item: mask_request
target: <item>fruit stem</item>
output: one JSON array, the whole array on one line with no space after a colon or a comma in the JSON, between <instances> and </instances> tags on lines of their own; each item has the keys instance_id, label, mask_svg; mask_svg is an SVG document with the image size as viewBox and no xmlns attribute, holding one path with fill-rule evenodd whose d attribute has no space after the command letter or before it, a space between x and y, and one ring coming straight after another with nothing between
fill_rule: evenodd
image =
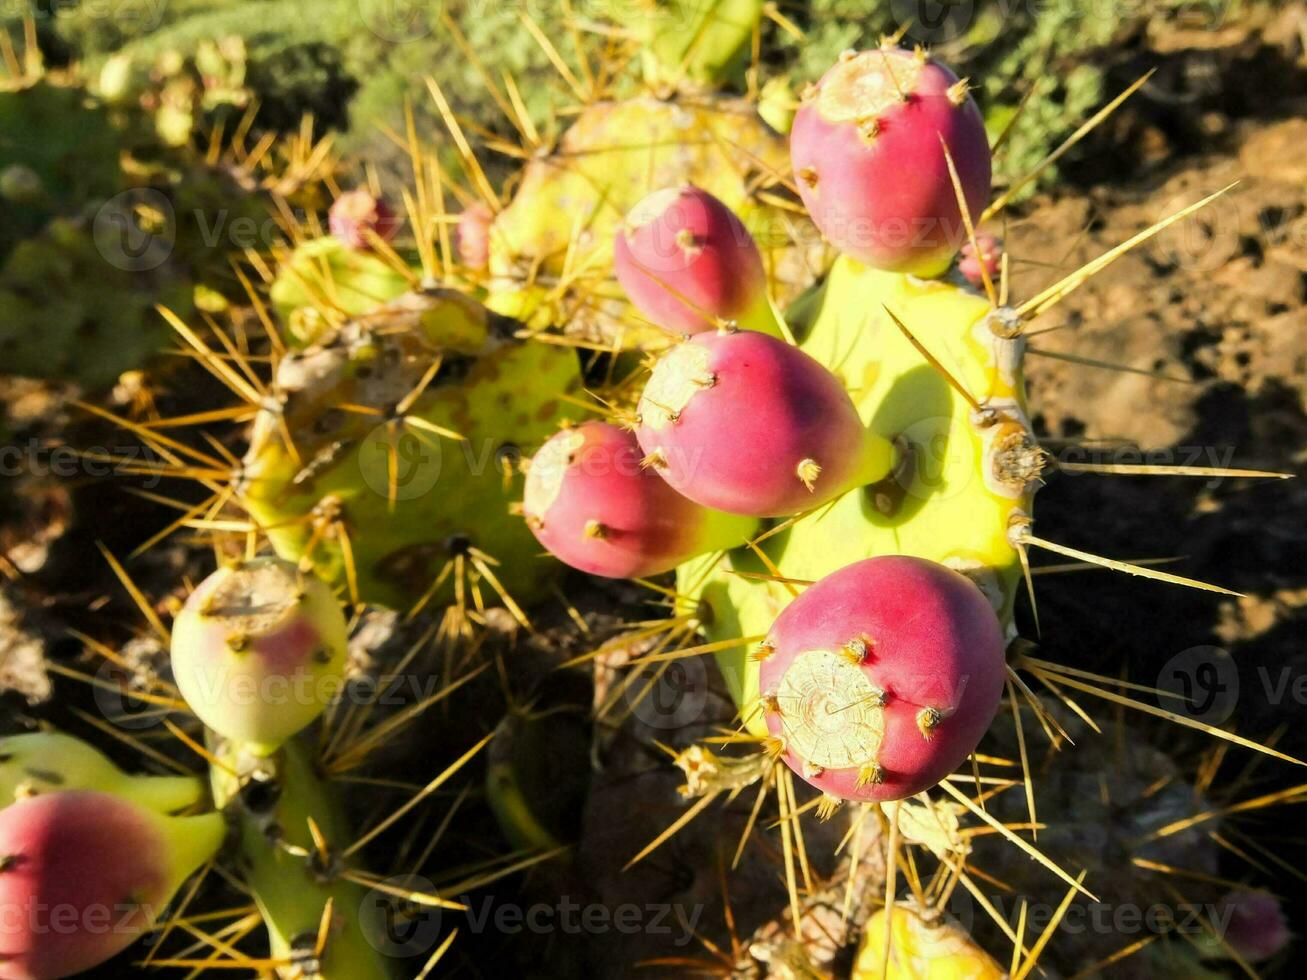
<instances>
[{"instance_id":1,"label":"fruit stem","mask_svg":"<svg viewBox=\"0 0 1307 980\"><path fill-rule=\"evenodd\" d=\"M159 813L174 813L192 806L203 799L205 792L203 781L195 776L133 776L125 779L121 786L114 789L115 794L132 801L143 807Z\"/></svg>"},{"instance_id":2,"label":"fruit stem","mask_svg":"<svg viewBox=\"0 0 1307 980\"><path fill-rule=\"evenodd\" d=\"M169 890L174 894L186 879L215 855L222 846L227 834L227 824L222 814L211 812L195 816L171 818L168 825L171 831L169 845L172 857L171 866L175 879Z\"/></svg>"}]
</instances>

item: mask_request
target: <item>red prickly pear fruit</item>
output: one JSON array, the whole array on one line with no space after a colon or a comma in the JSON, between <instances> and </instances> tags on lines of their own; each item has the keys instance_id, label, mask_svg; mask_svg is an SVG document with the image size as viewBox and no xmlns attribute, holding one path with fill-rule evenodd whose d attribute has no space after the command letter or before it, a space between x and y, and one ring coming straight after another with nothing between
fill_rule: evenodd
<instances>
[{"instance_id":1,"label":"red prickly pear fruit","mask_svg":"<svg viewBox=\"0 0 1307 980\"><path fill-rule=\"evenodd\" d=\"M642 451L633 433L607 422L592 421L558 432L541 447L530 464L526 482L524 512L534 535L552 554L570 566L597 575L616 578L644 577L667 571L696 555L741 545L757 526L753 519L706 509L681 495L642 463Z\"/></svg>"},{"instance_id":2,"label":"red prickly pear fruit","mask_svg":"<svg viewBox=\"0 0 1307 980\"><path fill-rule=\"evenodd\" d=\"M87 971L121 952L154 924L185 879L219 850L225 835L224 819L215 813L192 817L166 817L101 791L72 790L31 797L0 812L0 976L7 980L52 980Z\"/></svg>"},{"instance_id":3,"label":"red prickly pear fruit","mask_svg":"<svg viewBox=\"0 0 1307 980\"><path fill-rule=\"evenodd\" d=\"M712 330L725 323L775 334L777 330L766 289L767 281L759 249L748 229L726 205L709 193L689 184L676 188L668 188L648 194L627 215L614 240L614 267L618 280L634 306L653 323L674 334L693 334Z\"/></svg>"},{"instance_id":4,"label":"red prickly pear fruit","mask_svg":"<svg viewBox=\"0 0 1307 980\"><path fill-rule=\"evenodd\" d=\"M1005 646L1001 624L987 599L971 580L941 565L916 557L884 556L859 561L834 572L807 589L778 616L759 651L762 709L770 732L783 744L785 762L809 783L836 799L867 801L901 800L927 789L955 770L973 751L995 715L1005 683Z\"/></svg>"},{"instance_id":5,"label":"red prickly pear fruit","mask_svg":"<svg viewBox=\"0 0 1307 980\"><path fill-rule=\"evenodd\" d=\"M474 202L460 214L455 228L456 246L461 263L470 269L483 270L488 267L490 251L490 234L495 215L488 206L481 202Z\"/></svg>"},{"instance_id":6,"label":"red prickly pear fruit","mask_svg":"<svg viewBox=\"0 0 1307 980\"><path fill-rule=\"evenodd\" d=\"M273 558L259 558L215 571L195 589L176 618L172 632L171 657L176 683L189 706L209 728L228 738L249 742L256 751L269 752L314 721L344 684L347 632L344 616L329 587L291 562Z\"/></svg>"},{"instance_id":7,"label":"red prickly pear fruit","mask_svg":"<svg viewBox=\"0 0 1307 980\"><path fill-rule=\"evenodd\" d=\"M1279 899L1265 891L1234 891L1224 896L1213 916L1218 932L1223 928L1222 938L1225 945L1249 963L1261 962L1275 956L1288 944L1292 937ZM1229 917L1223 921L1222 914Z\"/></svg>"},{"instance_id":8,"label":"red prickly pear fruit","mask_svg":"<svg viewBox=\"0 0 1307 980\"><path fill-rule=\"evenodd\" d=\"M881 479L893 464L890 443L868 431L839 380L813 358L782 340L749 330L696 334L664 355L656 365L640 399L638 439L647 461L674 489L701 505L734 514L767 517L792 515L822 504L851 489Z\"/></svg>"},{"instance_id":9,"label":"red prickly pear fruit","mask_svg":"<svg viewBox=\"0 0 1307 980\"><path fill-rule=\"evenodd\" d=\"M977 287L983 286L986 275L993 282L998 278L1002 254L1002 246L998 239L989 234L977 234L974 248L969 240L962 245L958 265L959 271L968 282Z\"/></svg>"},{"instance_id":10,"label":"red prickly pear fruit","mask_svg":"<svg viewBox=\"0 0 1307 980\"><path fill-rule=\"evenodd\" d=\"M328 213L328 222L331 233L349 248L362 251L372 249L373 241L368 233L372 232L384 241L389 242L398 231L400 221L387 203L364 188L358 188L341 194L333 203Z\"/></svg>"},{"instance_id":11,"label":"red prickly pear fruit","mask_svg":"<svg viewBox=\"0 0 1307 980\"><path fill-rule=\"evenodd\" d=\"M882 269L931 277L944 273L967 235L944 148L952 158L972 221L977 220L991 189L991 153L981 115L965 84L948 69L923 53L883 47L845 55L808 91L796 115L791 133L791 158L801 198L814 222L832 244L859 262Z\"/></svg>"}]
</instances>

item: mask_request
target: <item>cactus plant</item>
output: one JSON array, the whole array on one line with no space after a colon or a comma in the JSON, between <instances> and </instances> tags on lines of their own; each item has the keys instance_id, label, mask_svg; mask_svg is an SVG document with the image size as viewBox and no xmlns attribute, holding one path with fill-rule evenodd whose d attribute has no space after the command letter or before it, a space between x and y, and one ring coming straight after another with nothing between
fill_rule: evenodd
<instances>
[{"instance_id":1,"label":"cactus plant","mask_svg":"<svg viewBox=\"0 0 1307 980\"><path fill-rule=\"evenodd\" d=\"M1001 970L966 934L938 922L944 904L996 842L1010 849L996 862L1033 895L1051 869L1076 893L1086 886L1061 865L1107 866L1108 852L1078 854L1083 819L1152 832L1177 808L1190 821L1201 796L1164 764L1141 786L1131 772L1124 816L1093 795L1063 767L1037 784L1057 791L1057 805L1039 819L1018 691L1054 740L1070 724L1024 688L1023 669L1057 692L1082 678L1049 673L1017 644L1014 604L1033 534L1032 498L1047 463L1026 419L1022 331L1058 292L1010 309L1004 266L973 227L989 185L988 145L957 76L926 57L888 48L843 60L802 106L792 136L797 181L815 223L844 254L830 266L793 275L803 244L775 134L761 125L752 100L730 103L697 87L734 75L745 39L757 35L758 4L708 4L701 49L692 37L646 36L662 97L587 104L557 149L523 132L532 152L510 204L485 186L458 219L458 250L447 247L448 216L409 207L419 264L386 243L378 211L337 215L332 235L274 255L273 305L301 349L286 354L273 336L267 385L240 347L202 358L246 398L230 417L255 418L248 451L214 510L236 491L250 521L237 523L248 556L264 537L277 551L203 583L174 623L174 667L184 697L207 724L214 801L239 825L240 869L266 923L276 970L369 980L387 971L369 936L354 856L373 834L350 846L322 761L303 734L323 707L318 699L276 718L266 701L237 712L203 688L213 660L258 676L278 654L299 669L330 633L322 674L340 679L344 626L325 585L310 588L312 631L266 637L243 584L231 613L213 606L225 580L263 568L278 581L274 614L302 623L286 588L312 569L353 601L409 608L472 598L478 622L489 622L487 585L525 625L521 602L545 595L558 569L536 546L591 574L642 578L676 568L676 585L653 585L673 609L668 625L641 624L627 656L649 665L714 650L738 707L738 729L716 741L750 745L750 755L672 749L694 802L641 858L713 800L761 784L735 860L743 860L766 793L775 792L791 909L742 958L766 961L773 975L808 976L834 962L855 897L863 921L871 889L857 890L858 855L848 857L845 914L818 951L816 905L836 890L804 850L800 818L808 808L782 759L828 797L816 807L851 842L874 820L885 848L885 908L865 924L856 974L1000 976ZM514 842L547 847L556 841L509 758L491 765L489 802ZM678 260L726 257L724 231L743 249L704 278L694 260L654 269L661 220L686 196L703 206L690 222L668 221ZM1145 953L1162 976L1202 976L1194 954ZM744 229L762 211L787 227L754 254ZM598 347L584 374L588 406L612 417L576 425L583 377L574 348ZM879 233L891 222L924 222L940 235L900 244ZM519 516L510 515L519 453L534 451ZM1013 706L1015 741L997 724L981 744L1005 689ZM668 349L647 378L623 345ZM1019 977L1036 965L1004 919ZM642 319L623 304L618 287L660 331L632 340ZM1134 871L1108 883L1117 895L1146 880ZM1203 840L1197 874L1213 876L1212 843ZM1139 851L1144 860L1181 851L1173 840ZM484 285L488 304L530 323L498 318L473 298ZM748 25L711 20L734 9L748 12ZM896 872L908 877L915 899L900 900ZM958 827L968 811L994 833ZM419 172L422 195L445 175ZM823 281L777 313L819 271ZM436 96L460 146L457 116ZM236 541L217 533L218 550L235 553ZM896 870L904 845L920 849Z\"/></svg>"}]
</instances>

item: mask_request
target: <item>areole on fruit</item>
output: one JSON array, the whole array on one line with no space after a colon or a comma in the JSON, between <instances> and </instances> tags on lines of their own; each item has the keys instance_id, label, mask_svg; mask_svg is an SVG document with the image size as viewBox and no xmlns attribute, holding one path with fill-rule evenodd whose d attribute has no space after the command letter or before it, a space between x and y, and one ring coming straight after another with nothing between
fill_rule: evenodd
<instances>
[{"instance_id":1,"label":"areole on fruit","mask_svg":"<svg viewBox=\"0 0 1307 980\"><path fill-rule=\"evenodd\" d=\"M666 571L696 555L738 546L749 536L756 524L752 519L710 510L684 497L642 463L642 451L633 433L611 423L591 421L562 430L545 443L532 460L528 471L523 508L527 522L539 541L556 557L575 568L606 577L642 577Z\"/></svg>"},{"instance_id":2,"label":"areole on fruit","mask_svg":"<svg viewBox=\"0 0 1307 980\"><path fill-rule=\"evenodd\" d=\"M640 399L638 437L649 464L680 493L709 508L761 517L788 515L816 507L854 487L874 482L887 473L894 457L891 445L865 428L842 385L822 365L789 343L752 331L719 331L696 335L663 356L654 369Z\"/></svg>"},{"instance_id":3,"label":"areole on fruit","mask_svg":"<svg viewBox=\"0 0 1307 980\"><path fill-rule=\"evenodd\" d=\"M290 562L265 556L217 570L196 588L177 617L172 632L172 664L177 683L185 700L206 725L224 736L272 749L316 719L343 685L347 635L343 612L328 586Z\"/></svg>"},{"instance_id":4,"label":"areole on fruit","mask_svg":"<svg viewBox=\"0 0 1307 980\"><path fill-rule=\"evenodd\" d=\"M72 790L30 798L0 811L0 976L7 980L52 980L90 969L116 955L151 928L187 877L217 852L227 832L223 817L215 813L192 817L167 817L110 794L83 790Z\"/></svg>"},{"instance_id":5,"label":"areole on fruit","mask_svg":"<svg viewBox=\"0 0 1307 980\"><path fill-rule=\"evenodd\" d=\"M1005 680L1004 634L990 602L968 578L932 561L902 556L884 556L850 564L811 586L781 613L755 655L760 661L761 709L770 734L782 744L786 763L831 798L871 801L902 799L929 788L958 766L975 747L994 716Z\"/></svg>"}]
</instances>

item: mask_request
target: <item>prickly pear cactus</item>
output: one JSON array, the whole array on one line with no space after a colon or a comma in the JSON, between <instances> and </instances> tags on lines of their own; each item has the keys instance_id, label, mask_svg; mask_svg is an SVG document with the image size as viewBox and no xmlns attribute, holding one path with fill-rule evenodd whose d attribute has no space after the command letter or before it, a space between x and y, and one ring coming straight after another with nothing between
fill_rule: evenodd
<instances>
[{"instance_id":1,"label":"prickly pear cactus","mask_svg":"<svg viewBox=\"0 0 1307 980\"><path fill-rule=\"evenodd\" d=\"M347 587L362 600L401 608L412 604L440 582L432 598L443 603L464 587L461 569L496 590L523 600L539 595L554 571L520 517L509 514L510 503L522 499L516 463L579 411L566 400L580 393L579 364L572 350L514 340L512 324L457 292L433 290L407 294L335 329L320 342L281 361L275 381L280 400L259 413L241 474L240 499L282 556L311 563L323 578Z\"/></svg>"},{"instance_id":2,"label":"prickly pear cactus","mask_svg":"<svg viewBox=\"0 0 1307 980\"><path fill-rule=\"evenodd\" d=\"M844 381L867 426L898 448L898 463L892 475L801 518L760 546L772 562L791 578L813 581L871 554L905 554L937 561L973 578L1009 627L1022 565L1008 535L1012 522L1029 513L1041 456L1026 423L1020 339L1006 337L1007 323L982 294L954 279L928 280L872 269L841 257L822 286L804 302L812 318L800 345ZM741 547L718 563L713 555L690 562L677 573L680 591L701 601L700 617L710 641L762 635L795 595L785 583L742 577L737 572L766 575L767 567L753 551ZM758 663L747 648L717 654L732 692L742 706L757 703ZM912 339L920 343L985 409L979 412L928 360ZM754 712L749 725L756 734L766 734L760 717Z\"/></svg>"},{"instance_id":3,"label":"prickly pear cactus","mask_svg":"<svg viewBox=\"0 0 1307 980\"><path fill-rule=\"evenodd\" d=\"M627 212L652 191L690 183L716 196L739 216L757 240L775 300L786 304L808 286L825 250L804 218L768 202L759 187L779 194L779 178L788 168L785 139L766 124L750 101L699 95L666 101L648 96L587 106L562 137L555 152L529 161L513 199L497 216L490 230L489 307L537 325L565 324L571 332L610 344L619 337L630 347L651 339L663 343L662 334L631 314L612 276L613 237Z\"/></svg>"}]
</instances>

